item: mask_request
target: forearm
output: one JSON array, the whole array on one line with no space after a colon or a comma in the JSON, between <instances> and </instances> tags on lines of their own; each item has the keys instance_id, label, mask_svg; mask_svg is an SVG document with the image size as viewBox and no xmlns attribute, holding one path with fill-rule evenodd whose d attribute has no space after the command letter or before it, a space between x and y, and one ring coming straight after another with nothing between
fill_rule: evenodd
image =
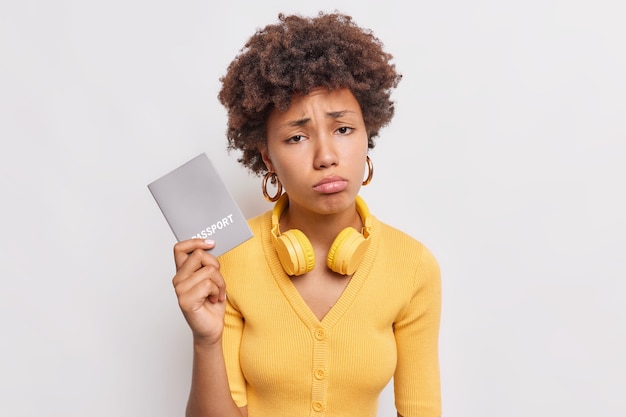
<instances>
[{"instance_id":1,"label":"forearm","mask_svg":"<svg viewBox=\"0 0 626 417\"><path fill-rule=\"evenodd\" d=\"M225 417L241 417L242 413L233 400L230 392L221 342L213 345L207 345L194 341L194 345L192 379L189 399L186 413L186 417L210 417L214 416Z\"/></svg>"}]
</instances>

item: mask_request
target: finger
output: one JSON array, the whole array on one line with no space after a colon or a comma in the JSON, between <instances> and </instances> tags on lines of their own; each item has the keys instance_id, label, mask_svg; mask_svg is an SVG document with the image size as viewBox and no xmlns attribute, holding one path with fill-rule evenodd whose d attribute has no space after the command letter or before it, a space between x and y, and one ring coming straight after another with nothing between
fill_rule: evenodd
<instances>
[{"instance_id":1,"label":"finger","mask_svg":"<svg viewBox=\"0 0 626 417\"><path fill-rule=\"evenodd\" d=\"M213 304L219 301L219 289L215 283L209 279L205 279L196 283L184 293L180 295L178 299L181 310L185 312L195 312L201 309L204 304L207 300Z\"/></svg>"},{"instance_id":2,"label":"finger","mask_svg":"<svg viewBox=\"0 0 626 417\"><path fill-rule=\"evenodd\" d=\"M202 268L210 270L210 275L209 279L213 282L218 289L217 299L215 301L226 301L226 284L224 279L222 275L219 271L219 263L217 266L213 265L208 265Z\"/></svg>"},{"instance_id":3,"label":"finger","mask_svg":"<svg viewBox=\"0 0 626 417\"><path fill-rule=\"evenodd\" d=\"M193 251L187 258L182 265L179 266L173 280L173 284L176 286L179 281L186 279L192 274L205 266L212 266L219 270L220 266L219 261L212 255L207 252L203 249L198 248Z\"/></svg>"},{"instance_id":4,"label":"finger","mask_svg":"<svg viewBox=\"0 0 626 417\"><path fill-rule=\"evenodd\" d=\"M207 265L192 273L192 274L181 279L174 279L174 286L177 296L179 296L189 291L193 287L203 280L210 280L214 282L217 287L224 286L224 281L218 269L213 265Z\"/></svg>"},{"instance_id":5,"label":"finger","mask_svg":"<svg viewBox=\"0 0 626 417\"><path fill-rule=\"evenodd\" d=\"M215 242L211 240L207 240L196 238L179 242L175 244L173 249L175 262L177 269L183 264L188 257L190 253L194 252L197 249L201 249L205 250L213 248L215 246Z\"/></svg>"}]
</instances>

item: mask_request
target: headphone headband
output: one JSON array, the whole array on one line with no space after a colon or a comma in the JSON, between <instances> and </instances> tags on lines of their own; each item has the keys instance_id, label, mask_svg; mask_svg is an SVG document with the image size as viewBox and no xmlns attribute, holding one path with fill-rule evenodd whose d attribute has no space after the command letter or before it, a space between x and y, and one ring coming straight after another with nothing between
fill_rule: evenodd
<instances>
[{"instance_id":1,"label":"headphone headband","mask_svg":"<svg viewBox=\"0 0 626 417\"><path fill-rule=\"evenodd\" d=\"M301 230L291 229L281 234L279 222L282 214L288 206L288 196L285 192L276 203L272 212L271 238L276 248L282 266L289 275L301 275L312 270L315 265L315 255L311 244ZM369 244L371 232L372 219L368 208L363 199L357 195L355 200L357 212L361 219L363 226L360 234L353 227L347 227L340 232L331 246L327 258L327 266L332 270L341 274L350 275L354 273L363 257Z\"/></svg>"}]
</instances>

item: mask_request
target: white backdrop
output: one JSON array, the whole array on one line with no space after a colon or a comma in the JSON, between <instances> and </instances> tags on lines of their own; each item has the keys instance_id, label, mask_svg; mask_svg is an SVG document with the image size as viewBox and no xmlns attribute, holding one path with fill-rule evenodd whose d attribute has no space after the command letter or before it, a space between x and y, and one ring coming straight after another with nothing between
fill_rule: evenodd
<instances>
[{"instance_id":1,"label":"white backdrop","mask_svg":"<svg viewBox=\"0 0 626 417\"><path fill-rule=\"evenodd\" d=\"M372 28L385 43L404 77L395 96L398 114L371 154L377 171L373 183L362 192L374 214L427 244L441 263L444 297L440 347L444 415L477 417L558 416L626 416L626 359L625 177L626 135L626 7L622 0L586 1L529 0L522 2L448 0L419 2L349 0L308 2L292 0L209 2L196 0L2 1L0 8L0 211L0 416L182 416L190 381L190 334L179 311L171 285L174 238L145 185L202 151L209 154L248 217L270 208L260 194L260 179L249 176L225 150L225 113L217 101L218 79L253 30L275 20L279 11L306 13L336 9L353 15L357 23ZM390 389L381 396L380 417L395 416Z\"/></svg>"}]
</instances>

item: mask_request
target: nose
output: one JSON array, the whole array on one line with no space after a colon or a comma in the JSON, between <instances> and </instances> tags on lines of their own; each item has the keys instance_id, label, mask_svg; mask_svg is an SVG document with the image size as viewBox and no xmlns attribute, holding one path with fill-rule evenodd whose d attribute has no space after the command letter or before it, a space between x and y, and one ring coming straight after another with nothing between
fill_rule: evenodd
<instances>
[{"instance_id":1,"label":"nose","mask_svg":"<svg viewBox=\"0 0 626 417\"><path fill-rule=\"evenodd\" d=\"M316 141L314 163L316 169L324 169L338 165L338 154L333 139L333 135L329 134L320 134Z\"/></svg>"}]
</instances>

